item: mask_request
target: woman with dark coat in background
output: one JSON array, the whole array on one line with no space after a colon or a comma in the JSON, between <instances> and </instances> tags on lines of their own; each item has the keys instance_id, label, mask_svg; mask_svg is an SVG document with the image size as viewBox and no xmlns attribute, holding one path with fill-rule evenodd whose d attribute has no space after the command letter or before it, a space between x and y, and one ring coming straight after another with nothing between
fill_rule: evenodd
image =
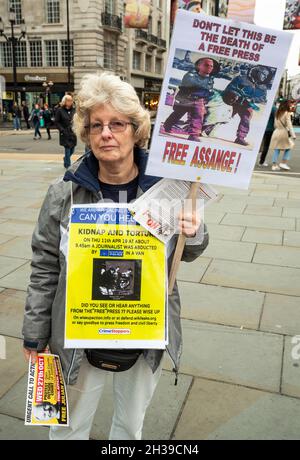
<instances>
[{"instance_id":1,"label":"woman with dark coat in background","mask_svg":"<svg viewBox=\"0 0 300 460\"><path fill-rule=\"evenodd\" d=\"M74 152L77 142L77 138L72 128L73 116L74 118L75 110L73 103L73 97L70 95L65 95L62 100L60 108L56 111L55 116L55 122L60 134L59 135L59 141L60 145L64 147L65 151L64 160L64 167L67 169L71 164L71 156Z\"/></svg>"}]
</instances>

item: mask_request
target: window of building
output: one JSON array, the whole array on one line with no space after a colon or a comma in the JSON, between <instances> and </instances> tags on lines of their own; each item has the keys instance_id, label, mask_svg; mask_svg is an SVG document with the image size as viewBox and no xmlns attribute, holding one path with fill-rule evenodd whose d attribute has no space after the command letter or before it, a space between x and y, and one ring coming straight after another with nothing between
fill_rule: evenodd
<instances>
[{"instance_id":1,"label":"window of building","mask_svg":"<svg viewBox=\"0 0 300 460\"><path fill-rule=\"evenodd\" d=\"M0 61L1 67L12 67L12 53L11 44L6 42L1 42L0 45Z\"/></svg>"},{"instance_id":2,"label":"window of building","mask_svg":"<svg viewBox=\"0 0 300 460\"><path fill-rule=\"evenodd\" d=\"M62 40L61 43L61 50L62 62L62 66L68 67L68 44L67 40ZM74 49L73 40L70 40L70 66L74 67Z\"/></svg>"},{"instance_id":3,"label":"window of building","mask_svg":"<svg viewBox=\"0 0 300 460\"><path fill-rule=\"evenodd\" d=\"M57 40L48 40L50 41L45 41L46 53L46 65L50 67L54 67L58 66L58 45Z\"/></svg>"},{"instance_id":4,"label":"window of building","mask_svg":"<svg viewBox=\"0 0 300 460\"><path fill-rule=\"evenodd\" d=\"M162 62L163 62L161 58L156 58L155 68L155 72L158 74L162 74Z\"/></svg>"},{"instance_id":5,"label":"window of building","mask_svg":"<svg viewBox=\"0 0 300 460\"><path fill-rule=\"evenodd\" d=\"M150 15L148 22L148 34L152 34L152 18Z\"/></svg>"},{"instance_id":6,"label":"window of building","mask_svg":"<svg viewBox=\"0 0 300 460\"><path fill-rule=\"evenodd\" d=\"M29 42L30 48L30 65L33 67L42 67L43 64L42 59L42 42L40 41L31 41Z\"/></svg>"},{"instance_id":7,"label":"window of building","mask_svg":"<svg viewBox=\"0 0 300 460\"><path fill-rule=\"evenodd\" d=\"M16 43L16 49L15 47L16 55L16 66L19 67L27 67L27 45L25 41L20 41Z\"/></svg>"},{"instance_id":8,"label":"window of building","mask_svg":"<svg viewBox=\"0 0 300 460\"><path fill-rule=\"evenodd\" d=\"M142 69L141 68L141 52L135 51L133 51L133 69L138 70Z\"/></svg>"},{"instance_id":9,"label":"window of building","mask_svg":"<svg viewBox=\"0 0 300 460\"><path fill-rule=\"evenodd\" d=\"M115 0L105 0L105 12L112 15L115 14L115 2L116 4Z\"/></svg>"},{"instance_id":10,"label":"window of building","mask_svg":"<svg viewBox=\"0 0 300 460\"><path fill-rule=\"evenodd\" d=\"M146 55L146 59L145 68L146 72L151 72L152 66L152 56L150 55Z\"/></svg>"},{"instance_id":11,"label":"window of building","mask_svg":"<svg viewBox=\"0 0 300 460\"><path fill-rule=\"evenodd\" d=\"M11 9L15 12L16 16L16 24L20 24L22 19L22 11L21 0L9 0L9 9Z\"/></svg>"},{"instance_id":12,"label":"window of building","mask_svg":"<svg viewBox=\"0 0 300 460\"><path fill-rule=\"evenodd\" d=\"M162 25L161 21L158 21L157 26L157 36L158 38L162 38Z\"/></svg>"},{"instance_id":13,"label":"window of building","mask_svg":"<svg viewBox=\"0 0 300 460\"><path fill-rule=\"evenodd\" d=\"M47 23L59 23L60 21L60 9L59 0L47 0Z\"/></svg>"},{"instance_id":14,"label":"window of building","mask_svg":"<svg viewBox=\"0 0 300 460\"><path fill-rule=\"evenodd\" d=\"M116 45L113 43L104 43L104 68L108 69L115 70L116 66Z\"/></svg>"}]
</instances>

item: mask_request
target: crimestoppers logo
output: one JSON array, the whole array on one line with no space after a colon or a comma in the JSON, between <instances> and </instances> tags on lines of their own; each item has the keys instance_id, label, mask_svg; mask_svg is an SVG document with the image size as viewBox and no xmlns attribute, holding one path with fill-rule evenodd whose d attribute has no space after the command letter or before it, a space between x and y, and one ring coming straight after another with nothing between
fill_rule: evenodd
<instances>
[{"instance_id":1,"label":"crimestoppers logo","mask_svg":"<svg viewBox=\"0 0 300 460\"><path fill-rule=\"evenodd\" d=\"M300 335L297 335L293 337L292 336L291 343L295 345L292 348L291 354L293 360L300 360Z\"/></svg>"},{"instance_id":2,"label":"crimestoppers logo","mask_svg":"<svg viewBox=\"0 0 300 460\"><path fill-rule=\"evenodd\" d=\"M115 334L122 335L127 334L131 334L131 330L129 329L99 329L98 333L103 335Z\"/></svg>"},{"instance_id":3,"label":"crimestoppers logo","mask_svg":"<svg viewBox=\"0 0 300 460\"><path fill-rule=\"evenodd\" d=\"M0 359L6 359L6 342L5 337L0 335Z\"/></svg>"}]
</instances>

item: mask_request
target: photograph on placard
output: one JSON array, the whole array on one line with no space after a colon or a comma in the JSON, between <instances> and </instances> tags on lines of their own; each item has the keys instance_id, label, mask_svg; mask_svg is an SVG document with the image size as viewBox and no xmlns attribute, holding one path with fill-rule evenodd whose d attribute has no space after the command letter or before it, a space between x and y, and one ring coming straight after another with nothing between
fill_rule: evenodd
<instances>
[{"instance_id":1,"label":"photograph on placard","mask_svg":"<svg viewBox=\"0 0 300 460\"><path fill-rule=\"evenodd\" d=\"M284 19L283 29L300 29L300 0L287 0L286 3Z\"/></svg>"},{"instance_id":2,"label":"photograph on placard","mask_svg":"<svg viewBox=\"0 0 300 460\"><path fill-rule=\"evenodd\" d=\"M264 65L240 62L225 58L216 58L187 50L176 49L172 70L169 81L165 102L164 114L159 133L163 136L171 136L200 142L202 137L208 137L222 140L242 145L247 149L252 149L255 135L255 129L263 115L276 72L276 68Z\"/></svg>"}]
</instances>

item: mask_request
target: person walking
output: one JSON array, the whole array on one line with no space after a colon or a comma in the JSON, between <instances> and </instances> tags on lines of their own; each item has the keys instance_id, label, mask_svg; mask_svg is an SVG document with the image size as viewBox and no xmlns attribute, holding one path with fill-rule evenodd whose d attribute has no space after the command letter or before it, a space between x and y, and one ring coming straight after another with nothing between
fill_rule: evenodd
<instances>
[{"instance_id":1,"label":"person walking","mask_svg":"<svg viewBox=\"0 0 300 460\"><path fill-rule=\"evenodd\" d=\"M268 165L269 164L265 161L268 152L271 140L274 129L275 113L276 115L277 108L275 104L273 104L269 118L263 138L262 143L262 150L259 161L259 166L267 167Z\"/></svg>"},{"instance_id":2,"label":"person walking","mask_svg":"<svg viewBox=\"0 0 300 460\"><path fill-rule=\"evenodd\" d=\"M60 145L64 147L65 151L64 156L64 166L66 169L70 167L71 163L71 157L74 152L77 142L77 138L72 128L73 119L75 112L75 108L73 102L73 97L68 94L63 97L61 102L61 106L57 110L55 114L55 120L56 126L59 131L59 141Z\"/></svg>"},{"instance_id":3,"label":"person walking","mask_svg":"<svg viewBox=\"0 0 300 460\"><path fill-rule=\"evenodd\" d=\"M48 140L50 140L51 139L50 128L52 122L51 118L52 116L51 112L47 103L45 103L43 108L43 112L44 126L46 130L48 136Z\"/></svg>"},{"instance_id":4,"label":"person walking","mask_svg":"<svg viewBox=\"0 0 300 460\"><path fill-rule=\"evenodd\" d=\"M23 117L25 121L27 129L30 129L29 116L30 116L28 107L26 101L23 101L22 104Z\"/></svg>"},{"instance_id":5,"label":"person walking","mask_svg":"<svg viewBox=\"0 0 300 460\"><path fill-rule=\"evenodd\" d=\"M41 209L38 222L33 235L32 244L33 252L31 281L28 289L23 328L25 358L35 361L37 356L49 344L52 353L59 355L67 385L70 420L69 427L51 426L50 431L50 440L88 440L97 408L109 372L98 366L96 362L88 359L93 350L64 348L66 279L68 234L71 203L84 204L109 201L129 203L155 185L161 179L145 174L147 159L146 147L150 131L150 114L143 108L133 87L115 75L104 73L86 75L81 84L74 124L82 142L89 145L91 150L72 165L61 179L51 185ZM166 350L154 349L142 349L129 369L113 373L114 412L109 439L114 440L141 440L144 417L161 375L164 352L168 354L176 373L178 369L182 347L179 292L176 282L174 290L168 297L168 327L169 343ZM184 262L193 262L208 246L208 236L206 227L197 214L186 209L179 216L179 231L187 238L182 257ZM168 264L170 268L174 254L173 248L178 236L175 235L168 248ZM89 274L82 272L82 282L90 283ZM122 355L124 360L126 351L118 349L113 355Z\"/></svg>"},{"instance_id":6,"label":"person walking","mask_svg":"<svg viewBox=\"0 0 300 460\"><path fill-rule=\"evenodd\" d=\"M40 127L40 123L41 113L40 107L38 103L36 103L30 115L30 120L32 121L34 128L34 140L41 139Z\"/></svg>"},{"instance_id":7,"label":"person walking","mask_svg":"<svg viewBox=\"0 0 300 460\"><path fill-rule=\"evenodd\" d=\"M13 123L13 127L15 131L21 130L21 110L19 105L15 102L14 102L12 110Z\"/></svg>"},{"instance_id":8,"label":"person walking","mask_svg":"<svg viewBox=\"0 0 300 460\"><path fill-rule=\"evenodd\" d=\"M271 147L274 151L272 159L272 170L275 171L282 169L285 170L291 170L287 163L291 156L291 150L294 146L296 137L292 124L291 119L291 115L293 104L291 101L282 101L275 115L275 119L274 123L275 129L272 136L271 141ZM282 161L278 164L279 156L281 150L284 150Z\"/></svg>"}]
</instances>

